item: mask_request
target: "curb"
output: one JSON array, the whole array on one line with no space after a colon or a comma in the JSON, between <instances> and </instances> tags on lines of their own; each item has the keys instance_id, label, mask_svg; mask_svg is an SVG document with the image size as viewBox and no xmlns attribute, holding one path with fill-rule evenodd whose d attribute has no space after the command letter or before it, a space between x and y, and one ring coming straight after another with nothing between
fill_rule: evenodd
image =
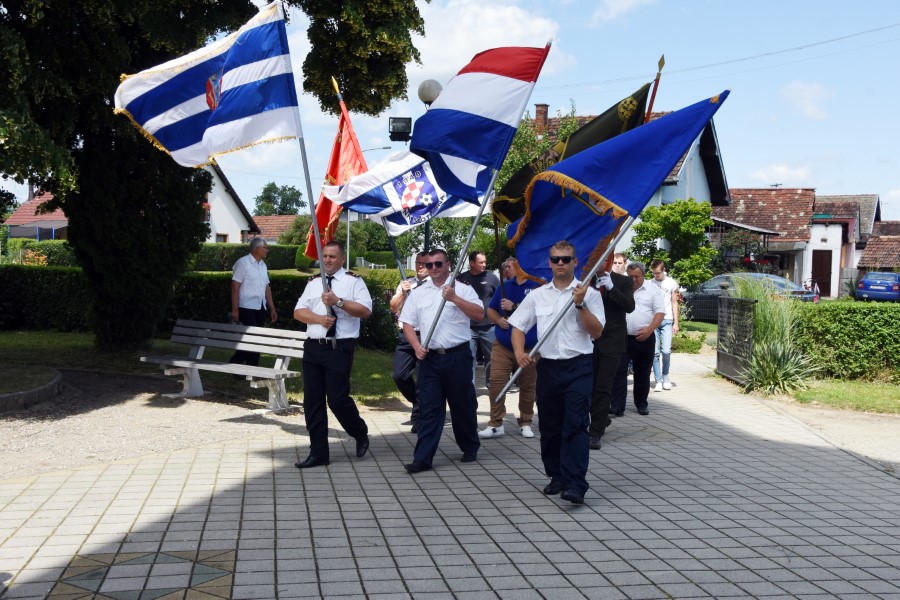
<instances>
[{"instance_id":1,"label":"curb","mask_svg":"<svg viewBox=\"0 0 900 600\"><path fill-rule=\"evenodd\" d=\"M52 369L54 376L49 383L34 389L0 395L0 412L6 412L18 410L29 407L31 405L51 399L58 395L62 377L60 373L54 369Z\"/></svg>"}]
</instances>

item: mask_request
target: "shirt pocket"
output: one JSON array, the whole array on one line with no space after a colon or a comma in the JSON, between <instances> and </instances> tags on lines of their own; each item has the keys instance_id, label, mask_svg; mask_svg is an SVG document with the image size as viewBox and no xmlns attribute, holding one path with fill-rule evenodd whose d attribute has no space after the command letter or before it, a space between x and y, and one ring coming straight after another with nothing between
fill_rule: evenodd
<instances>
[{"instance_id":1,"label":"shirt pocket","mask_svg":"<svg viewBox=\"0 0 900 600\"><path fill-rule=\"evenodd\" d=\"M535 308L535 315L539 317L550 316L553 314L553 306L539 306Z\"/></svg>"}]
</instances>

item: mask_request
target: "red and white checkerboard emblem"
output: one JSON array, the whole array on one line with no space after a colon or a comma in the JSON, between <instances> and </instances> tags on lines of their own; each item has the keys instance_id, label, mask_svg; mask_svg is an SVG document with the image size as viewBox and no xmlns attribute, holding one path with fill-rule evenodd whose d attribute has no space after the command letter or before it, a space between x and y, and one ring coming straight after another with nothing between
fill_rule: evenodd
<instances>
[{"instance_id":1,"label":"red and white checkerboard emblem","mask_svg":"<svg viewBox=\"0 0 900 600\"><path fill-rule=\"evenodd\" d=\"M414 179L407 182L403 194L401 198L401 202L403 209L409 209L417 204L417 200L424 187L423 183Z\"/></svg>"}]
</instances>

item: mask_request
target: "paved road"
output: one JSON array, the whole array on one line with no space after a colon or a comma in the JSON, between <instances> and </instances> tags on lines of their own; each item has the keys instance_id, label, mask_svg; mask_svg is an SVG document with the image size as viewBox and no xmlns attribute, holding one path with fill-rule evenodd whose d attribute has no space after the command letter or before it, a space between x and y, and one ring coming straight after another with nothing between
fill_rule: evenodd
<instances>
[{"instance_id":1,"label":"paved road","mask_svg":"<svg viewBox=\"0 0 900 600\"><path fill-rule=\"evenodd\" d=\"M511 434L484 442L477 463L463 464L447 430L432 471L411 477L401 466L410 459L415 439L400 423L408 417L403 411L367 411L372 436L371 455L356 460L353 441L333 430L331 466L300 472L292 464L307 453L308 439L276 421L247 420L246 434L218 442L0 482L0 577L8 586L0 598L517 598L705 598L709 597L900 598L900 480L877 465L835 446L773 404L740 394L693 358L673 356L675 390L651 395L651 415L643 418L631 409L609 431L601 451L592 452L587 503L578 507L544 495L538 440ZM486 422L488 400L482 395L479 408ZM516 432L512 415L506 431Z\"/></svg>"}]
</instances>

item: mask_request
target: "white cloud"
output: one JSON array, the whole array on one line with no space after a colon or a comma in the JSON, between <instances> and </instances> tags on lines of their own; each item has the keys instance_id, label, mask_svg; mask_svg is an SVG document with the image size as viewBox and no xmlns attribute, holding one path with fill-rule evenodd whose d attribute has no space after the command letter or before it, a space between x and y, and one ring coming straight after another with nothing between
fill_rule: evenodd
<instances>
[{"instance_id":1,"label":"white cloud","mask_svg":"<svg viewBox=\"0 0 900 600\"><path fill-rule=\"evenodd\" d=\"M807 82L795 81L782 88L780 93L783 98L800 110L803 116L809 119L820 120L827 119L829 115L825 108L825 102L833 96L832 92L819 82Z\"/></svg>"},{"instance_id":2,"label":"white cloud","mask_svg":"<svg viewBox=\"0 0 900 600\"><path fill-rule=\"evenodd\" d=\"M612 21L636 9L642 5L654 3L657 0L602 0L599 7L595 10L592 16L591 21L593 25L598 25Z\"/></svg>"},{"instance_id":3,"label":"white cloud","mask_svg":"<svg viewBox=\"0 0 900 600\"><path fill-rule=\"evenodd\" d=\"M814 187L812 173L808 167L787 165L785 164L774 164L762 168L752 172L750 176L753 180L758 181L761 186L769 186L775 184L781 184L782 187Z\"/></svg>"}]
</instances>

